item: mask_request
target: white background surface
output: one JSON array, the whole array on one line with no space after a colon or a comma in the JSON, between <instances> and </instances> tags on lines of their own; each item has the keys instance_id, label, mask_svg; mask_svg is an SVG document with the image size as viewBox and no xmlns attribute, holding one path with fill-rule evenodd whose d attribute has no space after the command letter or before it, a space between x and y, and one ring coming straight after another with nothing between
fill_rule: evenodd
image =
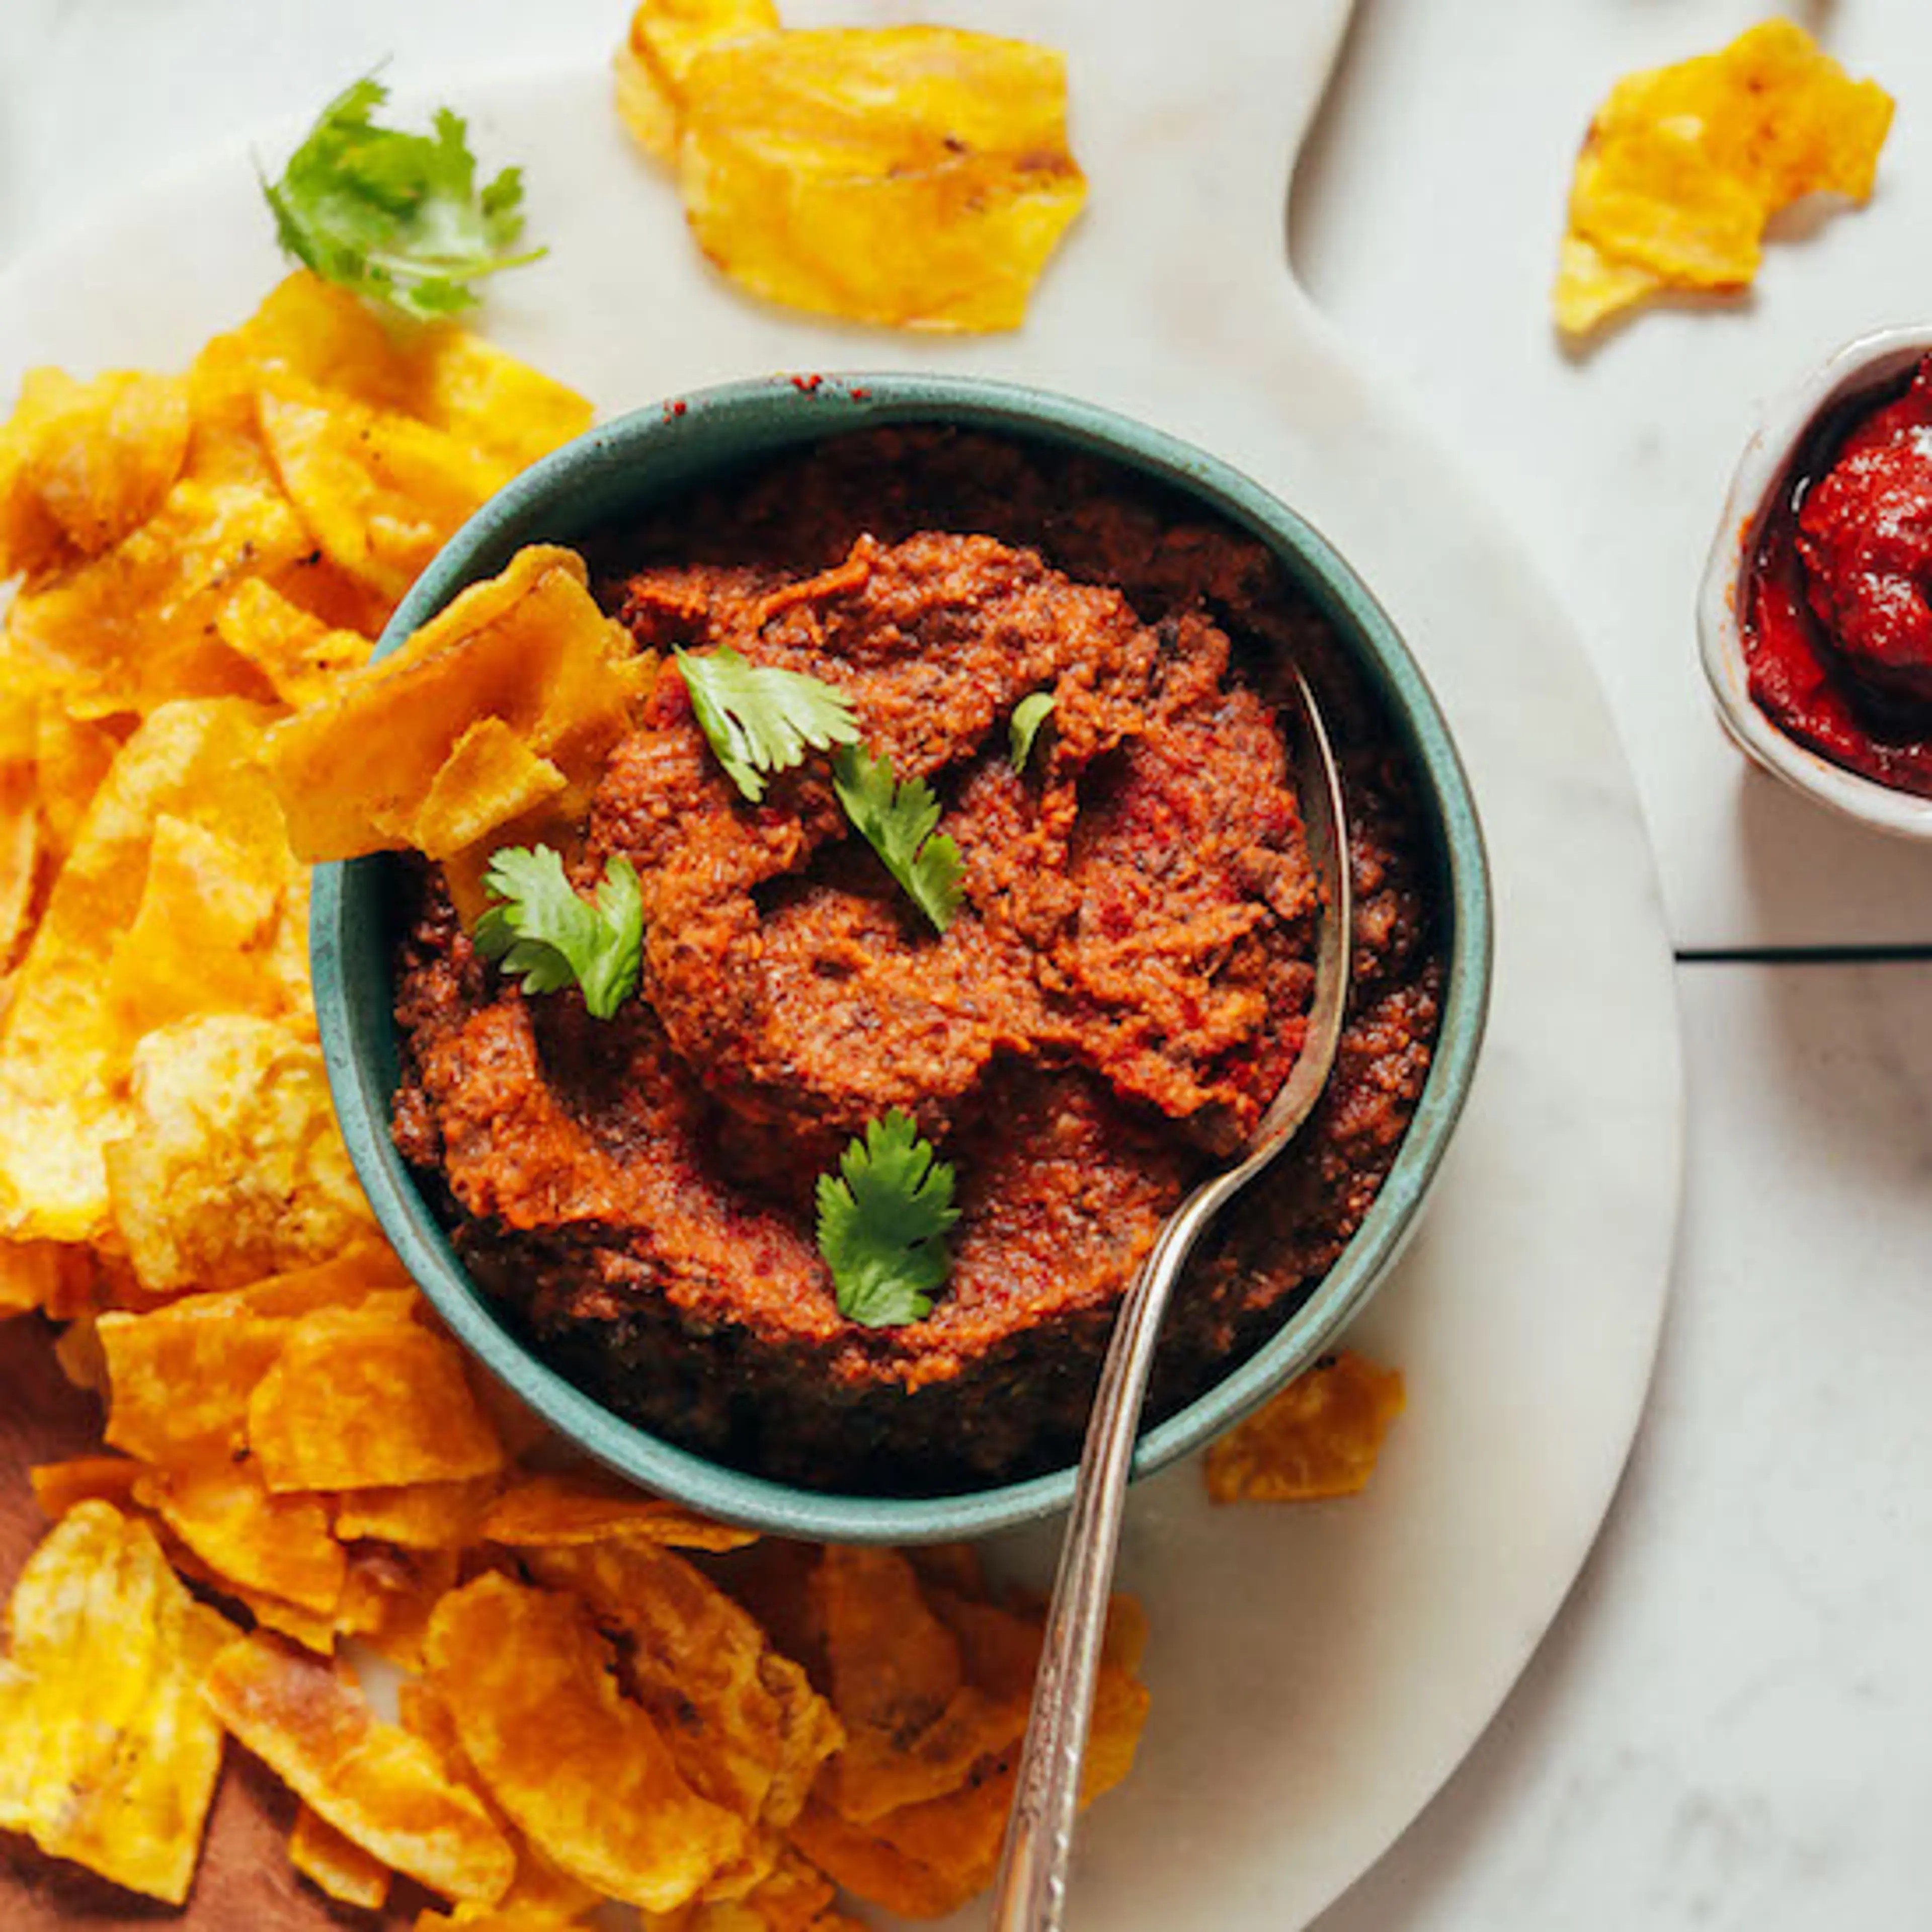
<instances>
[{"instance_id":1,"label":"white background surface","mask_svg":"<svg viewBox=\"0 0 1932 1932\"><path fill-rule=\"evenodd\" d=\"M1923 1391L1932 1342L1924 1257L1932 1252L1932 968L1683 968L1691 1106L1690 1190L1672 1312L1651 1412L1624 1492L1576 1598L1490 1737L1395 1852L1320 1922L1324 1932L1468 1932L1531 1923L1588 1932L1921 1922L1920 1821L1932 1777L1932 1686L1916 1659L1932 1610L1932 1566L1923 1556L1932 1460ZM1580 362L1553 346L1544 301L1568 160L1594 98L1616 70L1705 50L1756 16L1718 0L1366 0L1293 208L1297 266L1354 350L1445 441L1547 569L1612 694L1643 790L1679 944L1698 949L1932 940L1932 857L1843 829L1745 772L1715 731L1692 662L1690 596L1731 458L1756 400L1846 334L1926 311L1932 271L1932 16L1910 0L1844 0L1826 10L1832 44L1901 98L1878 202L1770 255L1758 296L1732 311L1645 316ZM520 0L333 0L325 8L226 0L0 0L0 263L249 127L296 119L385 51L398 90L604 57L622 8ZM1116 2L1120 34L1144 10Z\"/></svg>"}]
</instances>

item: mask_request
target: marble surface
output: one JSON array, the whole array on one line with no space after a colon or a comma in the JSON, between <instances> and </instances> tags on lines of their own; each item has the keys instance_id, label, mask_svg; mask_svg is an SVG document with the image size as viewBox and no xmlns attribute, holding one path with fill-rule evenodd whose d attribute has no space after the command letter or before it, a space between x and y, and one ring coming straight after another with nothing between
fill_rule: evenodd
<instances>
[{"instance_id":1,"label":"marble surface","mask_svg":"<svg viewBox=\"0 0 1932 1932\"><path fill-rule=\"evenodd\" d=\"M1932 1442L1924 1394L1932 1325L1924 1262L1932 1236L1932 964L1694 966L1681 978L1689 1066L1690 1204L1652 1400L1616 1506L1562 1618L1480 1747L1398 1847L1315 1926L1315 1932L1484 1932L1530 1925L1574 1932L1796 1932L1924 1922L1924 1797L1932 1785L1932 1684L1923 1642L1932 1600Z\"/></svg>"},{"instance_id":2,"label":"marble surface","mask_svg":"<svg viewBox=\"0 0 1932 1932\"><path fill-rule=\"evenodd\" d=\"M1925 1249L1932 1064L1923 968L1682 968L1692 1059L1690 1191L1662 1366L1643 1437L1605 1536L1554 1633L1486 1740L1393 1852L1319 1922L1323 1932L1541 1923L1580 1929L1912 1922L1912 1800L1932 1769L1927 1687L1910 1643L1932 1603L1932 1569L1915 1552L1928 1442L1914 1402L1924 1324L1910 1287ZM1296 266L1358 364L1444 441L1537 556L1607 685L1642 789L1679 945L1696 949L1932 940L1932 857L1846 832L1745 771L1717 734L1694 673L1689 593L1750 399L1845 334L1914 310L1911 236L1932 182L1932 124L1900 122L1880 202L1772 257L1761 296L1736 314L1646 317L1580 362L1553 347L1542 303L1564 166L1593 98L1613 71L1714 44L1754 15L1720 0L1362 1L1340 77L1292 205ZM0 0L0 268L250 127L299 122L325 92L382 56L399 90L600 59L622 8L578 0L250 5L233 0ZM1932 23L1904 0L1863 0L1821 10L1849 59L1905 84L1932 56ZM1272 166L1224 216L1271 215ZM1161 9L1119 2L1110 16L1125 44ZM1255 118L1295 112L1258 71ZM1234 403L1208 403L1204 419L1238 429Z\"/></svg>"},{"instance_id":3,"label":"marble surface","mask_svg":"<svg viewBox=\"0 0 1932 1932\"><path fill-rule=\"evenodd\" d=\"M1586 354L1566 354L1547 324L1546 292L1572 155L1594 105L1616 74L1711 50L1776 8L1750 0L1361 0L1339 76L1300 170L1292 209L1291 249L1303 284L1403 404L1452 447L1557 584L1615 706L1648 813L1675 936L1682 946L1707 949L1932 942L1932 847L1912 847L1846 824L1750 768L1721 736L1695 658L1695 592L1733 464L1760 406L1850 337L1932 314L1922 244L1932 194L1932 124L1922 84L1932 60L1932 16L1917 0L1796 0L1784 10L1809 23L1854 73L1879 77L1901 101L1868 207L1826 215L1814 207L1780 218L1752 295L1641 314Z\"/></svg>"}]
</instances>

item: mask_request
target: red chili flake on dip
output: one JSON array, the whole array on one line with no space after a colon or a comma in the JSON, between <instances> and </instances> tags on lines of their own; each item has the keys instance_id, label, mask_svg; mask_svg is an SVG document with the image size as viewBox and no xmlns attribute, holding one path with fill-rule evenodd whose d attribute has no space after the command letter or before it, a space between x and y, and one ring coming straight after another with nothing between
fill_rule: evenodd
<instances>
[{"instance_id":1,"label":"red chili flake on dip","mask_svg":"<svg viewBox=\"0 0 1932 1932\"><path fill-rule=\"evenodd\" d=\"M1864 398L1826 418L1793 464L1788 495L1766 520L1750 580L1744 643L1753 700L1784 732L1843 766L1900 790L1932 797L1932 357L1925 358L1904 389Z\"/></svg>"}]
</instances>

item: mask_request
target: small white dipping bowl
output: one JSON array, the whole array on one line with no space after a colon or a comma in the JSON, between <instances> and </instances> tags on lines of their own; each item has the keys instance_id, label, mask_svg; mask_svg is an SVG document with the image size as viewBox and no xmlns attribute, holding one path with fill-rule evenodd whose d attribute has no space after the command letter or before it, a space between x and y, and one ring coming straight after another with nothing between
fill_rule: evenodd
<instances>
[{"instance_id":1,"label":"small white dipping bowl","mask_svg":"<svg viewBox=\"0 0 1932 1932\"><path fill-rule=\"evenodd\" d=\"M1900 790L1840 766L1786 734L1750 698L1742 632L1751 569L1765 520L1788 499L1794 466L1822 417L1859 395L1899 382L1932 348L1932 326L1895 327L1867 334L1847 344L1760 413L1759 426L1740 458L1712 546L1699 594L1697 616L1702 664L1724 726L1735 742L1759 766L1810 798L1866 826L1905 837L1932 842L1932 800Z\"/></svg>"}]
</instances>

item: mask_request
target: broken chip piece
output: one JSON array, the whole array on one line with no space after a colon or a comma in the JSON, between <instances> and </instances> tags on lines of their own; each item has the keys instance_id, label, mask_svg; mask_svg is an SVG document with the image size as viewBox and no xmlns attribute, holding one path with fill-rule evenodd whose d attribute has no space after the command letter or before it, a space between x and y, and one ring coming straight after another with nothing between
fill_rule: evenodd
<instances>
[{"instance_id":1,"label":"broken chip piece","mask_svg":"<svg viewBox=\"0 0 1932 1932\"><path fill-rule=\"evenodd\" d=\"M1353 1351L1345 1350L1301 1375L1273 1400L1209 1447L1204 1467L1209 1495L1216 1502L1307 1501L1352 1495L1363 1490L1374 1471L1387 1431L1406 1405L1405 1381L1399 1370L1382 1369Z\"/></svg>"},{"instance_id":2,"label":"broken chip piece","mask_svg":"<svg viewBox=\"0 0 1932 1932\"><path fill-rule=\"evenodd\" d=\"M334 1664L260 1633L222 1650L208 1674L206 1696L222 1724L290 1786L321 1819L373 1858L448 1898L492 1904L503 1895L514 1873L515 1854L474 1797L452 1777L429 1744L400 1727L379 1720L356 1685Z\"/></svg>"},{"instance_id":3,"label":"broken chip piece","mask_svg":"<svg viewBox=\"0 0 1932 1932\"><path fill-rule=\"evenodd\" d=\"M21 1573L8 1608L12 1656L0 1669L0 1828L26 1832L47 1854L71 1860L124 1887L178 1906L187 1898L220 1766L221 1731L202 1703L202 1682L214 1658L237 1633L216 1612L193 1600L172 1571L150 1528L101 1501L79 1502L44 1538Z\"/></svg>"},{"instance_id":4,"label":"broken chip piece","mask_svg":"<svg viewBox=\"0 0 1932 1932\"><path fill-rule=\"evenodd\" d=\"M429 1628L430 1678L453 1714L464 1754L498 1804L550 1864L608 1896L658 1912L680 1907L746 1847L748 1828L742 1820L691 1790L652 1717L620 1691L616 1653L582 1602L568 1595L522 1586L501 1576L485 1576L444 1598Z\"/></svg>"},{"instance_id":5,"label":"broken chip piece","mask_svg":"<svg viewBox=\"0 0 1932 1932\"><path fill-rule=\"evenodd\" d=\"M1808 194L1826 191L1860 202L1868 199L1894 110L1892 98L1873 81L1854 81L1794 22L1774 19L1748 31L1720 52L1628 76L1618 82L1593 121L1576 165L1552 304L1560 329L1576 336L1663 289L1738 291L1754 279L1766 221L1779 209Z\"/></svg>"}]
</instances>

